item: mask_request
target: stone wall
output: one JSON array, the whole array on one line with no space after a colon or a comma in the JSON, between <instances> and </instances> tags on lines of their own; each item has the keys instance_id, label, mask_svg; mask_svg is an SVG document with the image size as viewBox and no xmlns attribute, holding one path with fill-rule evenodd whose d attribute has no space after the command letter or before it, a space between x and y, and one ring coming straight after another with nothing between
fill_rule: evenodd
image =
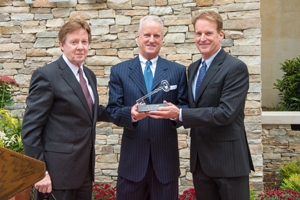
<instances>
[{"instance_id":1,"label":"stone wall","mask_svg":"<svg viewBox=\"0 0 300 200\"><path fill-rule=\"evenodd\" d=\"M139 53L135 40L135 36L140 18L146 15L157 15L163 18L165 25L165 41L160 53L162 57L182 64L187 66L201 57L194 43L193 28L191 21L192 16L204 9L211 9L219 12L224 20L225 37L222 43L224 49L232 55L242 60L247 64L250 75L250 87L246 101L245 120L247 134L256 171L251 173L251 182L257 192L263 190L262 179L262 169L263 165L261 135L261 84L260 73L261 69L260 45L261 35L260 0L106 0L71 0L66 3L50 3L46 0L35 0L33 4L26 4L24 0L1 0L0 5L0 75L7 75L13 77L21 86L16 92L15 101L17 102L11 109L15 112L20 112L24 110L31 75L34 70L58 58L61 54L57 39L58 29L71 17L80 16L86 19L90 24L93 37L89 54L86 63L97 75L99 93L101 104L106 104L108 99L107 87L109 79L110 67L122 61L135 57ZM96 180L115 184L120 150L122 129L110 123L98 123L96 146L97 155L96 162ZM181 175L179 185L181 191L192 186L192 178L189 168L189 130L179 128L178 133Z\"/></svg>"},{"instance_id":2,"label":"stone wall","mask_svg":"<svg viewBox=\"0 0 300 200\"><path fill-rule=\"evenodd\" d=\"M263 180L264 184L264 189L276 189L278 186L278 181L279 169L283 163L292 161L294 159L299 158L300 154L300 131L296 131L292 130L290 125L263 125L262 137L263 145L263 156L264 176Z\"/></svg>"}]
</instances>

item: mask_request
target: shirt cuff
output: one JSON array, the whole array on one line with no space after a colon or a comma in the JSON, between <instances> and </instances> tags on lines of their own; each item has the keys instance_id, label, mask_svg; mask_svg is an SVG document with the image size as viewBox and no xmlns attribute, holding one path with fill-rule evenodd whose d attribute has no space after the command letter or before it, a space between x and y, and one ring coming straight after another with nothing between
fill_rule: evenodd
<instances>
[{"instance_id":1,"label":"shirt cuff","mask_svg":"<svg viewBox=\"0 0 300 200\"><path fill-rule=\"evenodd\" d=\"M182 122L182 109L180 107L179 120L180 121Z\"/></svg>"}]
</instances>

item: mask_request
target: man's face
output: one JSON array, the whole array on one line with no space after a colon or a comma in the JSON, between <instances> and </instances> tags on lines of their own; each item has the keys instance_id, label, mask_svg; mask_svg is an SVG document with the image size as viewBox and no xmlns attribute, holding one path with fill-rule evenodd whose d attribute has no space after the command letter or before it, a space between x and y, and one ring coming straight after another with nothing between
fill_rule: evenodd
<instances>
[{"instance_id":1,"label":"man's face","mask_svg":"<svg viewBox=\"0 0 300 200\"><path fill-rule=\"evenodd\" d=\"M70 62L76 66L80 67L80 66L84 61L88 53L89 47L88 34L86 30L82 29L78 29L68 33L66 36L65 42L63 43L59 42L60 47L64 54Z\"/></svg>"},{"instance_id":2,"label":"man's face","mask_svg":"<svg viewBox=\"0 0 300 200\"><path fill-rule=\"evenodd\" d=\"M137 34L136 39L138 43L139 47L140 54L146 59L149 60L154 58L158 56L161 47L163 43L163 37L162 33L163 31L160 23L150 20L145 20L142 25L140 32Z\"/></svg>"},{"instance_id":3,"label":"man's face","mask_svg":"<svg viewBox=\"0 0 300 200\"><path fill-rule=\"evenodd\" d=\"M204 59L208 59L210 57L219 50L221 46L221 42L224 36L224 32L222 30L219 34L217 30L217 26L216 22L214 22L204 19L199 19L195 24L195 39L196 45L201 54Z\"/></svg>"}]
</instances>

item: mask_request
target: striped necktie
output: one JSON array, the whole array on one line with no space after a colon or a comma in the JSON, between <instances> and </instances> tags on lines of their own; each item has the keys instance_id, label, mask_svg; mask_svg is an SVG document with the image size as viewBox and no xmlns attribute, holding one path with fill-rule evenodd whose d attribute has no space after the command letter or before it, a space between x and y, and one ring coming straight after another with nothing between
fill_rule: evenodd
<instances>
[{"instance_id":1,"label":"striped necktie","mask_svg":"<svg viewBox=\"0 0 300 200\"><path fill-rule=\"evenodd\" d=\"M204 62L203 60L202 65L199 71L198 78L196 83L195 98L195 100L197 96L200 88L200 86L204 77L206 73L207 66L205 60Z\"/></svg>"}]
</instances>

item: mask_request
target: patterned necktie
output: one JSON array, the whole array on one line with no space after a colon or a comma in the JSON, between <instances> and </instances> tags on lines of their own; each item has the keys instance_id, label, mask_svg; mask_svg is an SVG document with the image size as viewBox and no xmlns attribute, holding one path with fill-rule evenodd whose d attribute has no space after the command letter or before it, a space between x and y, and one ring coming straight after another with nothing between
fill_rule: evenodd
<instances>
[{"instance_id":1,"label":"patterned necktie","mask_svg":"<svg viewBox=\"0 0 300 200\"><path fill-rule=\"evenodd\" d=\"M153 75L150 67L152 63L150 60L147 60L146 62L146 66L144 71L144 75L145 83L146 83L147 93L150 93L152 89L153 77ZM149 98L149 102L151 102L151 96L147 97Z\"/></svg>"},{"instance_id":2,"label":"patterned necktie","mask_svg":"<svg viewBox=\"0 0 300 200\"><path fill-rule=\"evenodd\" d=\"M196 83L195 98L195 100L198 94L201 83L206 73L206 70L207 66L205 61L203 61L202 64L202 66L199 71L198 78Z\"/></svg>"},{"instance_id":3,"label":"patterned necktie","mask_svg":"<svg viewBox=\"0 0 300 200\"><path fill-rule=\"evenodd\" d=\"M78 73L79 73L80 83L81 86L86 99L91 113L93 113L93 103L92 98L89 91L88 90L87 83L83 76L83 73L81 68L79 68Z\"/></svg>"}]
</instances>

